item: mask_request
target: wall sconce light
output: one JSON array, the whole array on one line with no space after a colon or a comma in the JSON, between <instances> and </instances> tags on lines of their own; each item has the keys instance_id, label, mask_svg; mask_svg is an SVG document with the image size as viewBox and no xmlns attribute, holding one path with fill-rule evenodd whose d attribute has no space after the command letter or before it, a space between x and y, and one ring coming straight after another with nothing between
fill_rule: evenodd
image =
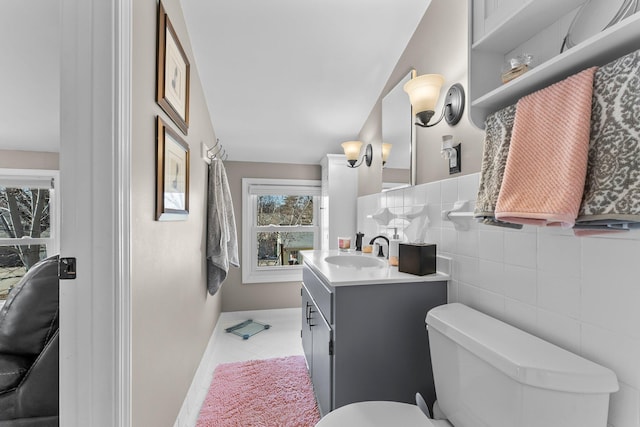
<instances>
[{"instance_id":1,"label":"wall sconce light","mask_svg":"<svg viewBox=\"0 0 640 427\"><path fill-rule=\"evenodd\" d=\"M461 144L453 145L453 135L443 135L442 140L441 156L444 158L449 160L449 173L453 174L461 172Z\"/></svg>"},{"instance_id":2,"label":"wall sconce light","mask_svg":"<svg viewBox=\"0 0 640 427\"><path fill-rule=\"evenodd\" d=\"M391 150L392 146L392 144L390 143L382 143L382 162L383 168L385 165Z\"/></svg>"},{"instance_id":3,"label":"wall sconce light","mask_svg":"<svg viewBox=\"0 0 640 427\"><path fill-rule=\"evenodd\" d=\"M458 123L462 116L464 110L465 100L464 90L461 84L457 83L453 85L449 88L445 97L444 105L442 113L440 117L435 123L429 124L429 122L435 113L435 108L442 85L444 82L444 76L437 74L427 74L415 77L415 70L413 78L404 85L404 90L408 93L413 110L418 120L415 124L422 127L431 127L437 125L444 117L448 124L452 126Z\"/></svg>"},{"instance_id":4,"label":"wall sconce light","mask_svg":"<svg viewBox=\"0 0 640 427\"><path fill-rule=\"evenodd\" d=\"M363 144L361 141L349 141L341 144L348 161L348 166L352 168L360 167L364 161L369 168L371 165L373 156L372 151L372 145L370 144L366 145L365 153L363 157L359 163L357 163L360 151Z\"/></svg>"}]
</instances>

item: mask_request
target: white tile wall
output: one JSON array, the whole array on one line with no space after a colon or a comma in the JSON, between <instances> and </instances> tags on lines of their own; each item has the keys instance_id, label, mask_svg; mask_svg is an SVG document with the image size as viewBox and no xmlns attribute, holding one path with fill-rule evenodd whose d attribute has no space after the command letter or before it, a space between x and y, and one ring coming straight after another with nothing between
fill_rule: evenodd
<instances>
[{"instance_id":1,"label":"white tile wall","mask_svg":"<svg viewBox=\"0 0 640 427\"><path fill-rule=\"evenodd\" d=\"M397 214L415 211L426 204L429 220L426 228L413 222L396 221L408 241L426 241L438 244L438 252L453 258L452 278L449 284L449 300L462 302L614 370L620 383L620 391L612 395L608 423L610 427L640 427L640 261L640 231L603 237L574 237L572 230L526 226L521 230L506 229L470 222L469 231L457 231L451 222L441 220L441 210L451 209L457 200L475 201L479 179L478 173L445 180L358 198L358 228L370 238L377 234L390 234L387 226L377 224L367 216L381 206L388 206Z\"/></svg>"}]
</instances>

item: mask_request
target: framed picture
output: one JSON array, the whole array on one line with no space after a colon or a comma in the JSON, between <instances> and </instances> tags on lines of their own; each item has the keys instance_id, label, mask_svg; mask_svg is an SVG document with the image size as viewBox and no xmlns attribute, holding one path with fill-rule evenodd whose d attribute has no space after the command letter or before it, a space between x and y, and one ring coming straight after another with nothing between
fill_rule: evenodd
<instances>
[{"instance_id":1,"label":"framed picture","mask_svg":"<svg viewBox=\"0 0 640 427\"><path fill-rule=\"evenodd\" d=\"M181 138L179 134L166 125L158 116L157 119L156 186L156 210L155 219L163 221L168 220L186 220L189 208L189 159L190 151L186 142Z\"/></svg>"},{"instance_id":2,"label":"framed picture","mask_svg":"<svg viewBox=\"0 0 640 427\"><path fill-rule=\"evenodd\" d=\"M190 64L161 2L160 1L158 12L157 57L157 80L156 101L183 133L187 136L189 119Z\"/></svg>"}]
</instances>

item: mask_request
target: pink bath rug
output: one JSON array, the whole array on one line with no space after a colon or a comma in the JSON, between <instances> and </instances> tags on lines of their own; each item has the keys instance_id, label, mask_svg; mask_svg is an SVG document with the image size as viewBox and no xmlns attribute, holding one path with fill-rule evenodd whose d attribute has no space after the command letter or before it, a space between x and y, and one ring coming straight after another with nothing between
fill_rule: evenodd
<instances>
[{"instance_id":1,"label":"pink bath rug","mask_svg":"<svg viewBox=\"0 0 640 427\"><path fill-rule=\"evenodd\" d=\"M211 385L200 412L196 427L310 427L315 425L320 419L311 383L303 356L290 356L288 357L221 364L215 369Z\"/></svg>"}]
</instances>

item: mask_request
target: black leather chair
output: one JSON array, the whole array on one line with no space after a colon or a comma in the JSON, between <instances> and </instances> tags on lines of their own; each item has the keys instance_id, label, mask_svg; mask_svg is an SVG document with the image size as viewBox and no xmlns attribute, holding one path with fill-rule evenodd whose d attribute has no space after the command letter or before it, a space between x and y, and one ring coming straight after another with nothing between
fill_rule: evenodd
<instances>
[{"instance_id":1,"label":"black leather chair","mask_svg":"<svg viewBox=\"0 0 640 427\"><path fill-rule=\"evenodd\" d=\"M46 259L33 266L22 279L10 292L4 305L0 311L0 427L46 427L59 425L59 304L58 257L54 256Z\"/></svg>"}]
</instances>

